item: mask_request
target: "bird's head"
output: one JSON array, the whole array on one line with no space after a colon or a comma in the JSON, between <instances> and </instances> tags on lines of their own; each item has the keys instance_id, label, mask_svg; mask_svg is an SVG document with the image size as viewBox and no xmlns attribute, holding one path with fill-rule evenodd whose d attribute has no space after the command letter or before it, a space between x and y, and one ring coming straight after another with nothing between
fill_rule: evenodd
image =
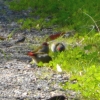
<instances>
[{"instance_id":1,"label":"bird's head","mask_svg":"<svg viewBox=\"0 0 100 100\"><path fill-rule=\"evenodd\" d=\"M42 45L48 46L48 43L46 42L45 41Z\"/></svg>"},{"instance_id":2,"label":"bird's head","mask_svg":"<svg viewBox=\"0 0 100 100\"><path fill-rule=\"evenodd\" d=\"M65 46L61 43L58 43L57 47L56 48L57 51L61 52L65 50Z\"/></svg>"}]
</instances>

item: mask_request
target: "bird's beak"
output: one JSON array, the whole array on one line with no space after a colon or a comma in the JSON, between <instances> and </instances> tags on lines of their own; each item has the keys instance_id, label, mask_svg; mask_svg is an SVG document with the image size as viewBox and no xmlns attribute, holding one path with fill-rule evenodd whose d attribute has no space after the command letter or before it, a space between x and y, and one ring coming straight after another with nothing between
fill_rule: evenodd
<instances>
[{"instance_id":1,"label":"bird's beak","mask_svg":"<svg viewBox=\"0 0 100 100\"><path fill-rule=\"evenodd\" d=\"M31 51L26 54L29 56L33 56L34 52L31 52Z\"/></svg>"},{"instance_id":2,"label":"bird's beak","mask_svg":"<svg viewBox=\"0 0 100 100\"><path fill-rule=\"evenodd\" d=\"M43 52L32 52L30 51L26 53L27 54L25 55L32 56L35 54L46 54Z\"/></svg>"}]
</instances>

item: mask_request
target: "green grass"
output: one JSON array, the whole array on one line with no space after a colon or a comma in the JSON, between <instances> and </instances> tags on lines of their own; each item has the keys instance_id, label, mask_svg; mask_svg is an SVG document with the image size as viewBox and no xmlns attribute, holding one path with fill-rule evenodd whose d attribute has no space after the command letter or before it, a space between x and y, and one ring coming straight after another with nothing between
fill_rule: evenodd
<instances>
[{"instance_id":1,"label":"green grass","mask_svg":"<svg viewBox=\"0 0 100 100\"><path fill-rule=\"evenodd\" d=\"M31 1L25 0L11 0L13 1L7 3L11 9L17 12L19 11L26 10L31 8L33 12L30 12L30 16L33 16L33 18L19 19L18 18L17 22L22 25L21 29L29 29L33 28L40 29L43 27L52 27L53 25L57 25L57 28L54 30L66 31L71 29L76 30L77 34L73 37L72 37L65 39L61 39L61 38L57 41L63 41L67 44L68 44L66 51L65 51L61 53L50 53L53 59L54 60L47 65L52 67L55 70L57 70L56 67L58 63L61 66L62 70L70 74L70 78L69 82L68 82L62 86L65 89L69 89L82 93L78 96L80 96L80 100L100 100L100 35L99 31L100 23L100 12L99 14L100 9L99 4L100 4L100 0L83 0L85 1L77 0L78 1L72 0L41 0L43 1L35 0L29 0ZM78 81L74 84L71 83L71 80L75 80L74 79ZM39 16L39 19L35 19L34 16ZM49 17L49 20L45 20L48 19Z\"/></svg>"},{"instance_id":2,"label":"green grass","mask_svg":"<svg viewBox=\"0 0 100 100\"><path fill-rule=\"evenodd\" d=\"M30 28L29 29L33 27L31 26L36 27L38 23L39 24L39 28L44 27L49 27L53 25L58 25L60 28L65 27L69 28L70 29L74 29L80 32L86 32L91 30L91 26L95 26L95 24L96 23L99 27L100 26L100 22L99 18L100 14L99 15L100 6L99 8L100 1L98 0L97 1L93 0L86 0L82 1L78 0L76 1L72 0L68 1L70 0L45 0L40 1L36 0L29 0L31 1L25 0L11 0L13 1L6 3L9 4L10 9L15 10L13 11L19 12L23 10L31 9L32 10L29 15L32 16L33 16L32 19L27 18L26 20L21 19L17 19L19 20L18 22L23 22L22 29ZM35 23L34 19L34 16L37 16L41 19L38 19ZM90 15L94 20L95 18L95 23L90 19L88 15ZM48 19L49 17L49 20L45 20Z\"/></svg>"},{"instance_id":3,"label":"green grass","mask_svg":"<svg viewBox=\"0 0 100 100\"><path fill-rule=\"evenodd\" d=\"M68 83L67 81L66 84L63 84L63 88L65 89L69 89L74 90L81 93L82 94L78 97L82 98L79 100L99 100L100 96L100 51L100 36L97 32L95 35L84 36L80 36L80 37L76 35L75 37L68 38L67 37L66 42L74 45L75 46L70 45L66 47L68 47L67 50L61 53L52 54L53 58L53 60L54 61L50 62L49 66L53 66L53 69L56 70L58 69L56 68L57 64L59 64L63 71L68 72L66 73L70 75L70 79ZM70 81L72 80L76 80L78 81L74 84L73 85ZM79 43L78 44L78 45L75 44ZM74 44L73 42L74 40Z\"/></svg>"},{"instance_id":4,"label":"green grass","mask_svg":"<svg viewBox=\"0 0 100 100\"><path fill-rule=\"evenodd\" d=\"M66 38L68 39L62 39L62 38L55 40L58 41L62 41L67 44L67 47L65 51L60 53L59 52L57 53L50 52L51 57L52 55L53 61L46 65L47 66L51 66L52 68L53 69L57 71L57 63L61 68L61 69L69 75L70 75L70 80L64 84L62 84L60 85L64 88L62 89L68 89L73 90L81 94L78 94L78 98L81 98L78 100L99 100L100 96L100 34L98 33L92 34L94 33L83 36L80 36L76 34L74 37ZM39 66L46 66L42 63L39 63ZM72 80L76 80L76 84L75 82L73 85Z\"/></svg>"}]
</instances>

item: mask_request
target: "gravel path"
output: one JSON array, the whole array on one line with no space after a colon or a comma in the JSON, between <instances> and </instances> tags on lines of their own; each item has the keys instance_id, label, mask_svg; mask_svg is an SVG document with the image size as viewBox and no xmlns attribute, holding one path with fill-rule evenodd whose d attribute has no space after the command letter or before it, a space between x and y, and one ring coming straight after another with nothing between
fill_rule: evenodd
<instances>
[{"instance_id":1,"label":"gravel path","mask_svg":"<svg viewBox=\"0 0 100 100\"><path fill-rule=\"evenodd\" d=\"M2 36L6 37L10 35L13 32L12 38L4 40L5 41L0 41L0 100L72 100L75 98L76 94L75 92L68 90L63 90L59 83L61 83L63 84L69 80L69 76L67 74L63 73L58 73L47 67L43 67L39 68L38 66L30 65L29 62L32 59L26 55L24 54L28 51L31 50L30 45L39 45L40 42L41 44L41 36L43 39L43 35L46 34L51 34L53 33L52 29L44 29L41 31L40 31L33 29L31 31L25 30L20 30L20 25L17 24L14 19L19 18L25 18L29 17L28 14L29 13L28 11L16 12L10 10L6 4L5 6L5 1L8 1L6 0L0 0L0 36ZM17 43L19 40L24 38L24 36L26 37L24 42L22 43ZM37 37L38 37L38 39L34 38Z\"/></svg>"}]
</instances>

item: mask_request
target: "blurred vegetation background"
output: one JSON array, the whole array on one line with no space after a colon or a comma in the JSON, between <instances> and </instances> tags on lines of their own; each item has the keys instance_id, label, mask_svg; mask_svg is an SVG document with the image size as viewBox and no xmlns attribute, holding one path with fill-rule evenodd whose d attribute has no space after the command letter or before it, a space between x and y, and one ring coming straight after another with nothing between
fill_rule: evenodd
<instances>
[{"instance_id":1,"label":"blurred vegetation background","mask_svg":"<svg viewBox=\"0 0 100 100\"><path fill-rule=\"evenodd\" d=\"M31 9L30 16L34 16L33 17L25 19L26 20L21 19L17 22L23 22L23 29L24 29L28 26L29 29L30 27L26 24L31 24L31 27L36 27L37 24L39 24L39 28L44 27L50 27L52 25L58 25L58 27L67 29L74 29L79 32L87 32L91 30L93 27L96 30L98 30L96 26L96 23L99 28L100 24L100 18L99 20L100 12L99 14L100 8L100 0L83 0L85 1L78 0L74 1L76 0L12 0L9 4L10 9L14 10L15 11L19 12L23 10L26 10ZM38 20L35 19L35 17L38 17ZM93 19L94 19L95 23L94 24ZM91 20L90 16L91 18L92 16L92 19Z\"/></svg>"}]
</instances>

